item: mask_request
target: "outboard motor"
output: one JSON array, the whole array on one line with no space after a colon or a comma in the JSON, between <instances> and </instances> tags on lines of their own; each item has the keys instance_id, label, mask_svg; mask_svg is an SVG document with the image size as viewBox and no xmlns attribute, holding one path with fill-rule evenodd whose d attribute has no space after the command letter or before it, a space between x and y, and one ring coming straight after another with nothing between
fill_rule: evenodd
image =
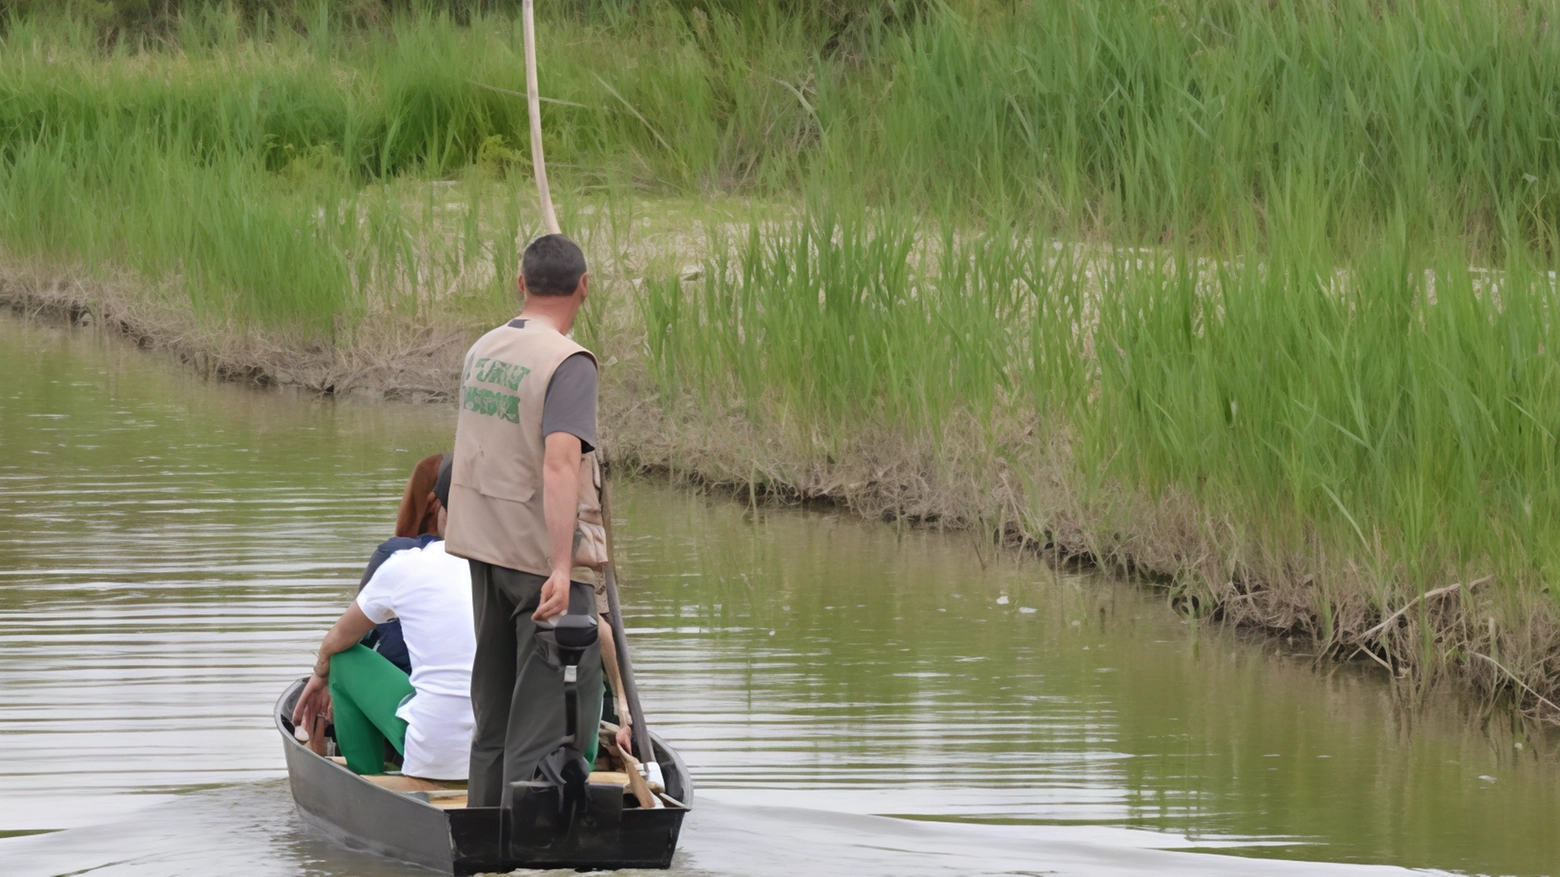
<instances>
[{"instance_id":1,"label":"outboard motor","mask_svg":"<svg viewBox=\"0 0 1560 877\"><path fill-rule=\"evenodd\" d=\"M502 824L504 849L569 846L577 828L597 828L620 823L623 810L623 791L618 784L590 784L591 767L583 757L585 734L599 733L597 728L581 728L578 701L578 666L586 650L598 641L598 622L595 614L565 614L550 622L538 622L538 636L554 650L563 668L566 726L565 735L559 745L539 762L534 779L511 783Z\"/></svg>"}]
</instances>

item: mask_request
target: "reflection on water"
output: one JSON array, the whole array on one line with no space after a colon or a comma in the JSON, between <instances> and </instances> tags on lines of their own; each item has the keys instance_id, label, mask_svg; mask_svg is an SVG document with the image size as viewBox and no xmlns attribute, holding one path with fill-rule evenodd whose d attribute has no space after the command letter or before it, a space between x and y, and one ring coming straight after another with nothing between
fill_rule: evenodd
<instances>
[{"instance_id":1,"label":"reflection on water","mask_svg":"<svg viewBox=\"0 0 1560 877\"><path fill-rule=\"evenodd\" d=\"M1535 740L1479 729L1450 712L1405 722L1378 681L1347 668L1310 666L1218 632L1194 635L1152 598L1112 583L1052 575L1037 564L1003 560L984 568L966 540L815 513L761 510L641 483L619 489L618 525L635 656L653 724L685 754L700 788L675 871L687 874L1361 873L1379 870L1317 861L1521 874L1549 874L1560 860L1560 775ZM85 335L27 325L0 319L0 578L0 870L7 874L406 874L421 872L340 850L310 835L293 816L268 708L287 680L305 671L324 628L345 604L366 553L389 530L403 477L417 457L448 447L453 417L446 409L341 404L199 382L152 356ZM7 831L74 829L7 839Z\"/></svg>"}]
</instances>

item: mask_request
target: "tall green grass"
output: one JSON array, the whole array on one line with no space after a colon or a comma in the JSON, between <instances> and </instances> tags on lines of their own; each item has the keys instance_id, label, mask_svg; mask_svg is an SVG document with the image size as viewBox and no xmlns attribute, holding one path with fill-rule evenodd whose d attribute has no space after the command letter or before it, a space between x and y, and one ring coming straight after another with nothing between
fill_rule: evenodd
<instances>
[{"instance_id":1,"label":"tall green grass","mask_svg":"<svg viewBox=\"0 0 1560 877\"><path fill-rule=\"evenodd\" d=\"M1301 192L1322 236L1342 252L1399 224L1410 237L1451 236L1476 258L1500 260L1509 245L1552 256L1560 191L1560 50L1551 1L1410 3L1195 0L1021 4L906 5L904 15L862 16L848 3L828 7L855 22L850 37L772 4L741 14L674 4L578 3L544 7L542 69L547 150L565 192L624 189L689 194L719 192L786 200L812 185L945 218L1125 243L1180 243L1217 252L1240 244L1234 216L1250 216L1259 234ZM220 272L190 279L195 300L232 298L235 313L329 321L362 308L361 295L342 295L343 251L361 252L364 244L285 238L312 211L335 216L360 193L403 179L444 180L481 167L523 182L528 166L518 23L511 15L463 5L464 23L427 9L348 22L333 4L303 4L279 18L225 6L193 6L156 38L124 31L107 43L95 23L38 9L9 16L0 43L0 194L15 206L13 246L45 246L33 216L55 231L90 227L101 204L117 213L90 248L152 271ZM198 215L200 233L139 229ZM288 284L267 280L281 265L319 275ZM271 246L251 246L256 222Z\"/></svg>"},{"instance_id":2,"label":"tall green grass","mask_svg":"<svg viewBox=\"0 0 1560 877\"><path fill-rule=\"evenodd\" d=\"M1350 243L1348 259L1299 227L1272 229L1238 254L1210 257L1186 249L1063 245L1007 225L978 231L942 220L842 206L711 245L717 254L701 282L651 284L641 302L656 378L672 399L691 395L715 418L737 401L751 418L797 436L796 446L843 459L865 434L943 442L949 423L967 423L974 440L948 455L984 455L1022 478L1056 462L1044 449L1061 436L1068 444L1074 489L1112 485L1149 501L1173 495L1193 504L1186 532L1156 534L1163 544L1124 548L1120 561L1171 558L1159 571L1185 576L1204 606L1222 606L1240 591L1309 581L1301 592L1325 641L1340 642L1431 588L1490 576L1503 625L1554 601L1550 584L1560 572L1560 381L1555 277L1529 255L1515 252L1493 269L1472 268L1456 241L1411 243L1399 219L1395 234ZM1094 520L1081 527L1108 543L1142 521ZM1454 658L1466 641L1439 641L1425 658ZM1024 522L1037 539L1064 522L1032 518ZM1359 614L1351 631L1331 629L1342 606ZM1059 507L1050 497L1031 497L1037 509ZM1300 218L1319 228L1321 206Z\"/></svg>"}]
</instances>

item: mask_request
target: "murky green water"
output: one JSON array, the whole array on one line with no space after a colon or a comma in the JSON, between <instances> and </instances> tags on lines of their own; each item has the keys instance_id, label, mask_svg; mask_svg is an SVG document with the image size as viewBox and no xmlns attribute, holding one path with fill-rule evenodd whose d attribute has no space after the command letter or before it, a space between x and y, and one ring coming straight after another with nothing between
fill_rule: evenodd
<instances>
[{"instance_id":1,"label":"murky green water","mask_svg":"<svg viewBox=\"0 0 1560 877\"><path fill-rule=\"evenodd\" d=\"M893 529L829 514L759 509L640 482L619 488L617 516L633 645L651 720L685 754L700 788L675 871L684 874L1385 874L1373 865L1528 875L1560 873L1560 773L1543 741L1480 725L1449 706L1408 721L1370 673L1275 655L1273 643L1186 628L1155 599L1105 580L1054 576L1038 564L1007 559L984 568L967 538ZM444 409L335 403L200 382L159 358L93 335L0 319L0 739L0 874L390 875L422 872L339 850L309 834L294 817L268 709L286 681L306 671L319 635L345 604L367 552L388 533L403 477L417 457L449 446L452 414Z\"/></svg>"}]
</instances>

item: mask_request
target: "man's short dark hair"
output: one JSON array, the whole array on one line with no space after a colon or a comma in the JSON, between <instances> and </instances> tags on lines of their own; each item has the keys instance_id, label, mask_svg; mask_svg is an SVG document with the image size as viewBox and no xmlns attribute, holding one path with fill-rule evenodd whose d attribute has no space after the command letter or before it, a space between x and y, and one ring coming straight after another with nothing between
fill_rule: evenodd
<instances>
[{"instance_id":1,"label":"man's short dark hair","mask_svg":"<svg viewBox=\"0 0 1560 877\"><path fill-rule=\"evenodd\" d=\"M527 292L540 296L567 296L574 292L587 269L583 252L573 241L561 234L547 234L533 240L524 251L521 269Z\"/></svg>"}]
</instances>

